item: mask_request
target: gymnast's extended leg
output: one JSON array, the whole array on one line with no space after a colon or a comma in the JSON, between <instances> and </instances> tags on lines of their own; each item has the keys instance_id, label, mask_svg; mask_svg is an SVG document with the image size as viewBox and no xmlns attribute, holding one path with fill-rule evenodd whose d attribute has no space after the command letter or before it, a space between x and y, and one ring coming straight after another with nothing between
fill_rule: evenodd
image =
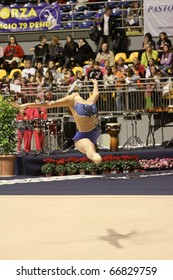
<instances>
[{"instance_id":1,"label":"gymnast's extended leg","mask_svg":"<svg viewBox=\"0 0 173 280\"><path fill-rule=\"evenodd\" d=\"M102 158L99 153L96 152L95 146L89 139L85 138L83 139L81 139L76 142L75 143L75 147L81 152L85 154L86 154L87 157L97 164L101 163L102 159Z\"/></svg>"}]
</instances>

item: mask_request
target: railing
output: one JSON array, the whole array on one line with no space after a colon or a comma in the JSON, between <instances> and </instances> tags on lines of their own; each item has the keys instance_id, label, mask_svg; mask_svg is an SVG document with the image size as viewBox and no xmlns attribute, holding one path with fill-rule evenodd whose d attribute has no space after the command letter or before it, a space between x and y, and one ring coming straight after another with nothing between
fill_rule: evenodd
<instances>
[{"instance_id":1,"label":"railing","mask_svg":"<svg viewBox=\"0 0 173 280\"><path fill-rule=\"evenodd\" d=\"M132 31L130 35L136 35L135 30L138 33L143 34L143 1L141 8L140 6L141 11L141 15L139 16L139 20L137 25L130 28L130 24L127 24L127 16L130 12L132 10L131 6L135 0L127 1L117 1L111 0L107 2L97 2L87 3L78 9L75 8L77 4L71 1L64 5L61 5L61 18L62 22L60 26L60 30L63 29L70 29L74 31L81 30L81 29L86 30L91 28L95 23L99 23L104 13L105 7L110 6L112 9L112 14L116 17L117 23L117 27L120 29L125 29L127 32ZM132 28L133 30L128 30Z\"/></svg>"},{"instance_id":2,"label":"railing","mask_svg":"<svg viewBox=\"0 0 173 280\"><path fill-rule=\"evenodd\" d=\"M161 78L159 82L155 83L150 79L140 79L140 83L134 83L129 85L125 84L107 86L107 88L101 80L99 86L99 91L100 95L97 103L98 111L100 116L105 115L121 115L128 112L140 112L141 114L145 114L150 112L154 112L167 111L173 107L173 78ZM20 95L22 95L25 102L34 102L39 96L46 97L46 89L41 91L34 87L25 88L23 87ZM54 86L51 93L51 100L56 100L66 96L69 88L62 86ZM49 117L56 118L67 114L67 108L50 108L48 112ZM86 81L85 85L80 88L80 95L86 100L92 94L92 86ZM16 97L16 93L10 91L10 95L11 95ZM8 96L5 91L1 90L1 93L6 96Z\"/></svg>"}]
</instances>

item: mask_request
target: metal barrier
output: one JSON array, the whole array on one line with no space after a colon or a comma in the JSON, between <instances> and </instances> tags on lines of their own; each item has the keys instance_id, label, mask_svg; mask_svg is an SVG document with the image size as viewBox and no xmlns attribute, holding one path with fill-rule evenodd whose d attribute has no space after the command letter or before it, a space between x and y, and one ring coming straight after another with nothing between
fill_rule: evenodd
<instances>
[{"instance_id":1,"label":"metal barrier","mask_svg":"<svg viewBox=\"0 0 173 280\"><path fill-rule=\"evenodd\" d=\"M153 79L140 79L140 83L133 83L128 85L124 83L120 85L118 84L112 85L108 87L104 85L103 81L99 81L99 91L100 95L97 104L99 115L104 115L119 114L121 115L127 112L136 112L146 113L154 111L160 111L165 110L169 107L173 106L173 77L171 78L161 78L157 82L153 82ZM22 89L20 96L22 95L25 103L30 102L35 102L35 98L36 100L40 94L40 91L37 91L37 88L26 87ZM62 98L68 94L68 87L63 86L53 86L51 100L56 100ZM48 109L48 115L55 118L59 115L64 116L62 115L67 114L67 108L54 108ZM87 81L80 91L80 95L86 100L92 94L92 87ZM46 89L41 90L42 98L46 98ZM16 96L16 93L12 92L11 95ZM5 95L5 91L3 94Z\"/></svg>"},{"instance_id":2,"label":"metal barrier","mask_svg":"<svg viewBox=\"0 0 173 280\"><path fill-rule=\"evenodd\" d=\"M69 29L73 31L77 31L79 29L85 29L83 30L89 29L97 22L99 23L102 16L104 12L104 8L108 6L112 8L113 14L116 18L117 22L117 27L121 29L122 28L127 30L125 31L130 31L130 27L139 32L143 35L143 1L140 1L141 6L139 8L141 12L137 20L136 24L132 26L128 23L127 19L128 15L132 12L133 8L132 6L135 0L127 1L117 1L112 0L107 2L98 2L86 3L80 4L80 7L78 7L78 3L74 3L68 2L68 4L61 4L61 19L60 30Z\"/></svg>"}]
</instances>

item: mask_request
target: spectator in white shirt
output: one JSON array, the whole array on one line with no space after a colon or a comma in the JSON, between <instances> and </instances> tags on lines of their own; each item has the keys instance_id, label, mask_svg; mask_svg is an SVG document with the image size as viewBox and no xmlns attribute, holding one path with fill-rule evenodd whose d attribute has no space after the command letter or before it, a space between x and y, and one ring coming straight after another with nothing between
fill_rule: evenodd
<instances>
[{"instance_id":1,"label":"spectator in white shirt","mask_svg":"<svg viewBox=\"0 0 173 280\"><path fill-rule=\"evenodd\" d=\"M31 66L31 59L30 61L29 59L25 61L25 66L23 70L22 71L22 78L27 78L25 79L29 80L30 76L35 76L36 69L35 68Z\"/></svg>"}]
</instances>

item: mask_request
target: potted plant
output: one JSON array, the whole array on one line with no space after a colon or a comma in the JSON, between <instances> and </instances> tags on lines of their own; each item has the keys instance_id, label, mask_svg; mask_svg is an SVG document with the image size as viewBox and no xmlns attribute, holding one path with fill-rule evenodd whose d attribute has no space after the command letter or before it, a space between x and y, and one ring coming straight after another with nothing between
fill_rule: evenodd
<instances>
[{"instance_id":1,"label":"potted plant","mask_svg":"<svg viewBox=\"0 0 173 280\"><path fill-rule=\"evenodd\" d=\"M17 139L16 134L16 130L14 124L14 123L18 110L11 105L9 101L9 99L5 99L5 97L0 95L0 176L13 176L14 174L14 168L16 157L16 153L15 155L16 149Z\"/></svg>"},{"instance_id":2,"label":"potted plant","mask_svg":"<svg viewBox=\"0 0 173 280\"><path fill-rule=\"evenodd\" d=\"M78 165L79 174L84 175L87 171L88 162L86 161L81 161L83 162L79 162Z\"/></svg>"},{"instance_id":3,"label":"potted plant","mask_svg":"<svg viewBox=\"0 0 173 280\"><path fill-rule=\"evenodd\" d=\"M89 174L93 175L97 174L98 168L98 166L93 162L86 162L86 169Z\"/></svg>"},{"instance_id":4,"label":"potted plant","mask_svg":"<svg viewBox=\"0 0 173 280\"><path fill-rule=\"evenodd\" d=\"M121 168L123 173L129 173L130 171L130 160L121 160Z\"/></svg>"},{"instance_id":5,"label":"potted plant","mask_svg":"<svg viewBox=\"0 0 173 280\"><path fill-rule=\"evenodd\" d=\"M77 173L78 169L77 167L77 163L73 162L67 162L66 164L66 168L68 175L72 175Z\"/></svg>"},{"instance_id":6,"label":"potted plant","mask_svg":"<svg viewBox=\"0 0 173 280\"><path fill-rule=\"evenodd\" d=\"M140 163L136 160L131 160L130 163L130 170L136 172L138 172L140 169Z\"/></svg>"},{"instance_id":7,"label":"potted plant","mask_svg":"<svg viewBox=\"0 0 173 280\"><path fill-rule=\"evenodd\" d=\"M52 176L54 174L55 168L55 163L49 162L47 163L45 163L41 168L42 173L46 175L47 176Z\"/></svg>"},{"instance_id":8,"label":"potted plant","mask_svg":"<svg viewBox=\"0 0 173 280\"><path fill-rule=\"evenodd\" d=\"M114 160L110 162L110 169L112 174L120 173L121 165L120 160Z\"/></svg>"},{"instance_id":9,"label":"potted plant","mask_svg":"<svg viewBox=\"0 0 173 280\"><path fill-rule=\"evenodd\" d=\"M110 161L103 161L97 166L99 173L104 174L108 174L110 169Z\"/></svg>"},{"instance_id":10,"label":"potted plant","mask_svg":"<svg viewBox=\"0 0 173 280\"><path fill-rule=\"evenodd\" d=\"M66 165L60 164L56 164L55 166L55 170L54 171L55 175L60 176L64 176L64 175L66 171Z\"/></svg>"}]
</instances>

